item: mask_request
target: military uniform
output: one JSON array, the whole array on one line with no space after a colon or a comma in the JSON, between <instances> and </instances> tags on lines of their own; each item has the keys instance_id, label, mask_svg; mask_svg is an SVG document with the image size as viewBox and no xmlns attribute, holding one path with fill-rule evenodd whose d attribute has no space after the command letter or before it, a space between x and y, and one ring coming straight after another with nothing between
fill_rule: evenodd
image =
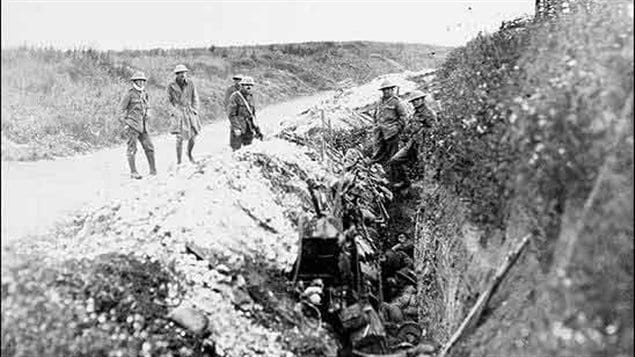
<instances>
[{"instance_id":1,"label":"military uniform","mask_svg":"<svg viewBox=\"0 0 635 357\"><path fill-rule=\"evenodd\" d=\"M403 149L399 150L399 154L393 157L393 162L399 164L404 164L410 160L416 160L418 150L425 142L426 134L426 130L430 128L432 124L436 119L435 113L429 109L427 105L423 103L415 109L412 120L404 131L406 143Z\"/></svg>"},{"instance_id":2,"label":"military uniform","mask_svg":"<svg viewBox=\"0 0 635 357\"><path fill-rule=\"evenodd\" d=\"M236 150L243 146L252 144L254 136L254 130L250 123L250 118L252 114L255 115L256 111L253 96L252 94L241 91L235 91L229 98L227 108L228 117L230 122L230 145L233 150ZM239 129L241 133L240 135L235 135L234 130Z\"/></svg>"},{"instance_id":3,"label":"military uniform","mask_svg":"<svg viewBox=\"0 0 635 357\"><path fill-rule=\"evenodd\" d=\"M405 123L406 111L404 105L395 95L389 98L380 100L375 110L374 117L376 125L375 129L376 149L373 158L373 162L385 163L398 151L399 135L403 129Z\"/></svg>"},{"instance_id":4,"label":"military uniform","mask_svg":"<svg viewBox=\"0 0 635 357\"><path fill-rule=\"evenodd\" d=\"M154 155L154 147L151 141L147 130L148 108L148 93L144 90L139 90L135 88L131 88L124 96L120 104L120 111L122 112L121 121L125 125L124 134L127 144L127 150L126 150L128 161L130 166L131 174L138 176L135 163L135 157L137 149L137 140L141 143L147 158L150 168L150 174L156 174Z\"/></svg>"},{"instance_id":5,"label":"military uniform","mask_svg":"<svg viewBox=\"0 0 635 357\"><path fill-rule=\"evenodd\" d=\"M198 135L201 129L201 123L198 115L199 105L199 97L195 85L190 79L186 79L182 86L175 80L169 84L167 90L170 107L171 126L170 131L182 140L188 140Z\"/></svg>"},{"instance_id":6,"label":"military uniform","mask_svg":"<svg viewBox=\"0 0 635 357\"><path fill-rule=\"evenodd\" d=\"M225 92L224 107L227 110L229 102L229 99L232 94L237 91L241 88L239 83L235 83L228 87Z\"/></svg>"},{"instance_id":7,"label":"military uniform","mask_svg":"<svg viewBox=\"0 0 635 357\"><path fill-rule=\"evenodd\" d=\"M406 110L404 105L395 95L388 98L382 98L378 104L373 117L374 117L376 125L375 130L375 138L376 146L372 161L384 165L388 165L388 167L384 166L384 169L389 172L390 180L394 183L399 182L404 174L403 169L400 165L390 164L388 162L393 155L399 150L399 135L402 131L405 124Z\"/></svg>"}]
</instances>

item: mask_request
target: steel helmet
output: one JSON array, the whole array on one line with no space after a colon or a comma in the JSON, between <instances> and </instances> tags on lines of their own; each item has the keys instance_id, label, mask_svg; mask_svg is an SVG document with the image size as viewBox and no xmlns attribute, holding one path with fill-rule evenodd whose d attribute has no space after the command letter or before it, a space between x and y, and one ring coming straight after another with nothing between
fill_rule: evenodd
<instances>
[{"instance_id":1,"label":"steel helmet","mask_svg":"<svg viewBox=\"0 0 635 357\"><path fill-rule=\"evenodd\" d=\"M188 68L184 65L182 64L180 64L175 67L174 72L176 74L182 72L188 72Z\"/></svg>"},{"instance_id":2,"label":"steel helmet","mask_svg":"<svg viewBox=\"0 0 635 357\"><path fill-rule=\"evenodd\" d=\"M138 80L142 80L147 81L147 79L143 72L139 71L138 71L133 74L133 75L130 79L131 81Z\"/></svg>"},{"instance_id":3,"label":"steel helmet","mask_svg":"<svg viewBox=\"0 0 635 357\"><path fill-rule=\"evenodd\" d=\"M255 83L252 77L248 76L245 76L241 79L240 84L243 85L255 85Z\"/></svg>"},{"instance_id":4,"label":"steel helmet","mask_svg":"<svg viewBox=\"0 0 635 357\"><path fill-rule=\"evenodd\" d=\"M391 81L389 80L384 80L381 84L379 88L379 90L382 90L388 88L396 87L397 85Z\"/></svg>"},{"instance_id":5,"label":"steel helmet","mask_svg":"<svg viewBox=\"0 0 635 357\"><path fill-rule=\"evenodd\" d=\"M427 95L423 92L419 90L414 90L411 95L410 99L408 100L411 102L415 100L426 96Z\"/></svg>"},{"instance_id":6,"label":"steel helmet","mask_svg":"<svg viewBox=\"0 0 635 357\"><path fill-rule=\"evenodd\" d=\"M242 80L244 76L240 74L234 74L232 78L234 80Z\"/></svg>"}]
</instances>

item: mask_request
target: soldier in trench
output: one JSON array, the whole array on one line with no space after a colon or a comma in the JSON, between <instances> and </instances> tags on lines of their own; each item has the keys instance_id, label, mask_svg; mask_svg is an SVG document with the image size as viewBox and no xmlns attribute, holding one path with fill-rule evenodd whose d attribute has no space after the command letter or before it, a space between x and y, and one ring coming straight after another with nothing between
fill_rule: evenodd
<instances>
[{"instance_id":1,"label":"soldier in trench","mask_svg":"<svg viewBox=\"0 0 635 357\"><path fill-rule=\"evenodd\" d=\"M169 84L167 90L168 100L170 107L171 133L176 136L176 145L177 165L181 165L182 157L183 141L187 142L187 154L190 162L195 163L192 152L195 144L195 138L200 132L201 128L201 124L199 116L199 97L195 86L191 79L187 76L188 70L186 66L181 64L176 66L174 70L175 80Z\"/></svg>"},{"instance_id":2,"label":"soldier in trench","mask_svg":"<svg viewBox=\"0 0 635 357\"><path fill-rule=\"evenodd\" d=\"M428 107L425 100L426 94L419 90L415 90L411 95L409 101L413 106L415 111L411 120L404 130L404 138L407 139L404 146L391 158L390 162L395 165L403 166L409 162L417 161L419 149L424 146L426 135L426 131L432 127L432 123L437 122L437 116L436 112ZM404 175L405 182L404 187L408 187L409 183L406 175Z\"/></svg>"},{"instance_id":3,"label":"soldier in trench","mask_svg":"<svg viewBox=\"0 0 635 357\"><path fill-rule=\"evenodd\" d=\"M382 92L382 97L377 104L373 116L375 123L374 133L375 137L375 149L372 160L373 163L380 163L389 174L389 179L395 188L399 188L404 185L405 175L405 170L401 164L388 162L396 154L399 148L400 135L404 128L406 116L406 110L404 105L396 95L395 92L396 85L390 81L386 80L381 84L379 88Z\"/></svg>"},{"instance_id":4,"label":"soldier in trench","mask_svg":"<svg viewBox=\"0 0 635 357\"><path fill-rule=\"evenodd\" d=\"M142 72L136 72L131 78L132 87L126 93L121 101L120 108L122 114L119 120L124 126L124 136L127 142L127 158L129 165L131 178L136 179L141 179L142 177L136 169L135 156L137 149L137 141L140 142L148 160L150 175L156 175L156 171L154 151L154 147L150 139L147 129L147 122L149 115L148 95L145 89L145 84L147 79Z\"/></svg>"}]
</instances>

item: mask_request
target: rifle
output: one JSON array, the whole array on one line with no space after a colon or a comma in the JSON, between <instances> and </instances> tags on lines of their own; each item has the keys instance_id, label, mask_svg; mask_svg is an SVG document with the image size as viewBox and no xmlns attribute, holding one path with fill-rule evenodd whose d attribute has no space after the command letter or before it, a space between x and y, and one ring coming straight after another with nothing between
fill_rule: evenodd
<instances>
[{"instance_id":1,"label":"rifle","mask_svg":"<svg viewBox=\"0 0 635 357\"><path fill-rule=\"evenodd\" d=\"M250 116L249 117L247 121L248 126L254 133L254 137L262 141L263 139L263 135L259 127L255 125L254 120L255 116L252 112L250 107L248 103L240 91L236 91L236 92L240 97L245 105Z\"/></svg>"},{"instance_id":2,"label":"rifle","mask_svg":"<svg viewBox=\"0 0 635 357\"><path fill-rule=\"evenodd\" d=\"M388 163L392 163L397 159L404 156L408 152L412 146L414 142L416 137L420 135L425 130L431 127L431 125L425 119L422 123L422 127L417 130L416 132L411 135L409 140L407 141L406 145L396 152L388 161ZM428 107L427 109L431 112L434 122L437 122L438 118L436 113Z\"/></svg>"},{"instance_id":3,"label":"rifle","mask_svg":"<svg viewBox=\"0 0 635 357\"><path fill-rule=\"evenodd\" d=\"M397 158L405 156L405 155L411 148L415 140L415 138L425 130L425 128L420 128L418 131L413 134L405 145L405 146L398 150L388 161L389 164L395 161Z\"/></svg>"}]
</instances>

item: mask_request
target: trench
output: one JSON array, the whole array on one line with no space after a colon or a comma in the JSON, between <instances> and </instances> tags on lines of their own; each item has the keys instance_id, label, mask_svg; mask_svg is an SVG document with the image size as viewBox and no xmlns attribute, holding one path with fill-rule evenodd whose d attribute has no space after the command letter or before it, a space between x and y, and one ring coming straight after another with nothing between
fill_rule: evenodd
<instances>
[{"instance_id":1,"label":"trench","mask_svg":"<svg viewBox=\"0 0 635 357\"><path fill-rule=\"evenodd\" d=\"M404 201L387 207L389 214L394 214L393 221L380 230L379 235L388 239L378 243L377 249L383 252L378 260L382 287L379 287L379 281L363 272L353 271L353 279L359 279L360 285L369 285L363 294L354 289L348 289L343 272L324 266L324 262L334 258L328 248L336 246L321 238L316 239L308 238L304 240L304 250L298 255L302 262L296 261L293 271L286 273L268 268L264 259L247 260L243 268L231 274L245 276L246 290L253 301L263 307L257 311L251 311L251 320L261 326L279 331L288 331L298 327L302 333L282 338L288 350L299 356L331 356L335 350L338 356L405 356L419 347L430 353L436 350L436 345L427 334L427 328L418 321L418 309L416 304L407 307L408 316L398 301L403 299L404 291L409 291L412 301L416 301L417 284L413 261L413 247L406 248L406 255L401 255L390 248L398 244L399 235L411 236L415 228L411 215L418 194L403 195ZM316 279L322 279L323 289L317 289ZM331 341L323 340L326 335L333 337ZM366 333L369 329L375 333Z\"/></svg>"},{"instance_id":2,"label":"trench","mask_svg":"<svg viewBox=\"0 0 635 357\"><path fill-rule=\"evenodd\" d=\"M415 271L415 238L417 231L417 214L424 188L422 182L415 182L406 190L389 190L383 173L368 171L368 163L362 157L356 164L341 172L335 183L326 184L312 181L303 174L301 168L287 168L305 181L304 202L300 215L288 216L297 227L299 240L298 254L292 270L286 273L269 269L254 259L242 273L245 277L250 297L265 308L251 317L255 323L281 331L297 328L304 332L286 347L291 351L301 356L317 356L330 355L335 349L338 356L404 356L416 353L420 356L430 356L439 348L428 332L429 326L424 325L420 319L418 275ZM255 163L282 194L294 191L276 173L284 170L263 159ZM336 346L328 344L314 334L321 326L327 335L332 336ZM392 196L390 200L377 200L376 192L382 190L385 195ZM340 149L342 158L354 150ZM301 138L285 138L297 140L299 144L306 144ZM350 182L351 177L359 177L355 184ZM331 154L338 155L331 145ZM363 171L366 176L359 178Z\"/></svg>"}]
</instances>

